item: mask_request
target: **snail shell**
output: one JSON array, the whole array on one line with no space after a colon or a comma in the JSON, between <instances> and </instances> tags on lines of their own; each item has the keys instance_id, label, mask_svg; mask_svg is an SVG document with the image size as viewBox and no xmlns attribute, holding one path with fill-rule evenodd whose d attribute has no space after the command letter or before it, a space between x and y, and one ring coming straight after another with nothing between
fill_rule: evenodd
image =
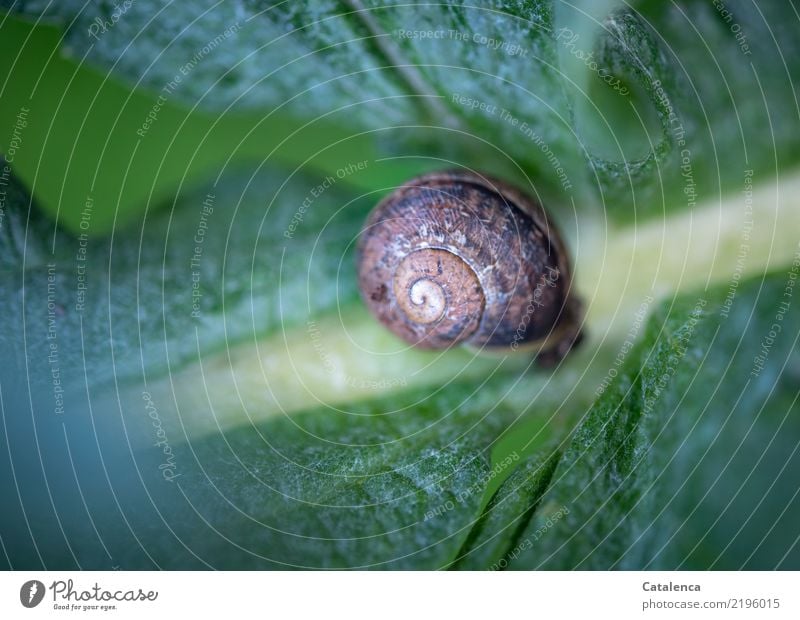
<instances>
[{"instance_id":1,"label":"snail shell","mask_svg":"<svg viewBox=\"0 0 800 620\"><path fill-rule=\"evenodd\" d=\"M493 178L462 171L448 171L422 175L406 183L380 202L369 216L358 244L359 283L364 300L377 318L399 337L418 347L439 349L462 343L483 347L534 348L560 359L578 338L579 306L570 296L571 275L566 248L540 204L513 187Z\"/></svg>"}]
</instances>

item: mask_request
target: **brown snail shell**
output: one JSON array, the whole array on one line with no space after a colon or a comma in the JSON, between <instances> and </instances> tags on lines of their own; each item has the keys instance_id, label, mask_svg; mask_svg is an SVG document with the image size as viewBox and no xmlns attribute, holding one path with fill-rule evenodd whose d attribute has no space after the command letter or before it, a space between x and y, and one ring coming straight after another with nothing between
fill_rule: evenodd
<instances>
[{"instance_id":1,"label":"brown snail shell","mask_svg":"<svg viewBox=\"0 0 800 620\"><path fill-rule=\"evenodd\" d=\"M358 244L358 275L362 295L374 315L397 336L418 347L441 349L461 342L480 347L534 348L559 360L579 338L580 306L570 295L571 273L566 247L541 206L519 190L497 179L464 171L445 171L415 177L382 200L369 216Z\"/></svg>"}]
</instances>

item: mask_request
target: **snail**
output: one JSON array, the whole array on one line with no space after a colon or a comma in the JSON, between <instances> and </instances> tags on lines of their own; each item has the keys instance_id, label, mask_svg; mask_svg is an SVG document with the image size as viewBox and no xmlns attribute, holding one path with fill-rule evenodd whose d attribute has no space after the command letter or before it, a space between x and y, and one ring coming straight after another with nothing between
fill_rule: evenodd
<instances>
[{"instance_id":1,"label":"snail","mask_svg":"<svg viewBox=\"0 0 800 620\"><path fill-rule=\"evenodd\" d=\"M442 171L413 178L386 197L371 211L358 242L357 255L359 285L364 301L375 316L396 335L414 346L438 350L461 343L488 350L505 348L535 351L543 364L558 362L580 338L581 305L571 294L571 271L566 247L539 203L509 184L493 178L467 171Z\"/></svg>"}]
</instances>

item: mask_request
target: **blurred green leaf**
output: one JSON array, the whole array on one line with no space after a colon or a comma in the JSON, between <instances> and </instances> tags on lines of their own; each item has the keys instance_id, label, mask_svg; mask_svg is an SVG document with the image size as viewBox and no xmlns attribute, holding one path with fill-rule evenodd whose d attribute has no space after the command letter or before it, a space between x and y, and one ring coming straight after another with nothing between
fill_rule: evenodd
<instances>
[{"instance_id":1,"label":"blurred green leaf","mask_svg":"<svg viewBox=\"0 0 800 620\"><path fill-rule=\"evenodd\" d=\"M372 137L343 130L340 117L351 113L346 110L306 121L288 114L285 108L261 113L244 110L227 110L223 115L194 108L173 94L155 93L121 83L115 74L100 74L85 63L59 57L60 36L54 27L31 26L10 16L0 16L0 74L5 75L5 84L0 90L0 153L5 153L17 176L31 189L40 206L62 226L76 234L84 233L96 237L108 235L115 226L132 225L146 212L170 207L179 197L225 172L232 163L254 162L271 167L298 166L319 183L350 165L378 157ZM401 182L410 172L402 162L390 166L372 165L370 178L362 176L360 181L372 190L387 182ZM358 175L347 175L341 181L358 186ZM83 214L88 204L95 205L88 219Z\"/></svg>"},{"instance_id":2,"label":"blurred green leaf","mask_svg":"<svg viewBox=\"0 0 800 620\"><path fill-rule=\"evenodd\" d=\"M117 210L121 221L236 157L293 163L331 174L340 162L400 153L408 159L386 163L386 176L363 179L372 190L448 159L513 178L567 209L599 209L619 222L658 216L728 192L749 167L771 174L798 161L800 128L794 83L800 75L796 15L789 3L736 5L729 20L711 3L637 2L633 7L586 3L598 21L589 20L580 5L522 1L478 7L453 4L403 6L376 2L269 3L251 1L183 3L138 0L114 20L114 6L76 2L5 2L10 11L64 25L63 51L74 61L49 59L58 42L54 32L34 29L34 40L26 40L27 30L5 19L4 53L15 89L0 96L3 117L10 127L19 108L36 92L18 171L47 208L74 230L86 196L102 198L106 215L97 214L93 231L107 231ZM35 182L43 165L63 182L63 188ZM83 69L83 60L107 73L106 78ZM155 118L139 138L136 134L156 107ZM131 93L115 79L138 87Z\"/></svg>"},{"instance_id":3,"label":"blurred green leaf","mask_svg":"<svg viewBox=\"0 0 800 620\"><path fill-rule=\"evenodd\" d=\"M157 378L232 344L306 324L309 318L332 312L338 304L351 304L359 297L354 280L339 273L353 268L354 235L372 204L369 200L348 201L336 186L314 198L310 192L316 186L301 176L287 183L274 172L257 176L233 175L220 185L184 195L174 209L144 216L135 225L109 239L74 236L49 224L33 206L30 229L25 228L29 199L12 178L7 210L9 227L4 226L0 250L9 266L0 282L3 297L26 302L10 305L5 327L0 332L0 341L22 361L26 355L32 360L34 377L47 375L47 357L52 342L38 332L24 342L19 337L26 325L38 325L50 299L58 307L52 318L65 371L67 384L81 385L83 360L90 363L94 388L115 380ZM308 197L307 208L299 210Z\"/></svg>"},{"instance_id":4,"label":"blurred green leaf","mask_svg":"<svg viewBox=\"0 0 800 620\"><path fill-rule=\"evenodd\" d=\"M514 2L482 7L343 3L165 3L141 0L112 23L108 3L0 2L20 16L56 22L64 33L3 15L0 60L6 79L0 98L0 146L12 167L2 166L0 292L11 302L0 335L9 362L0 369L0 406L7 452L0 470L2 497L18 497L0 516L8 562L15 568L385 567L394 568L797 568L796 424L800 317L791 304L779 315L792 271L758 275L763 256L753 256L728 315L722 311L730 285L686 295L682 279L657 292L666 298L611 386L588 405L619 346L617 335L573 353L555 373L530 373L530 360L404 351L358 305L351 251L368 208L408 174L457 162L515 179L553 204L557 218L596 223L603 214L629 229L613 231L607 241L636 238L646 217L668 237L672 215L740 191L743 178L772 179L798 161L800 133L794 85L800 69L796 16L790 4L738 5L729 20L710 3L639 2L632 7L594 4L600 26L572 7L548 2ZM750 374L776 320L782 327L756 377ZM739 236L709 250L708 261L737 255ZM784 262L792 230L783 229L779 254L754 243L752 250ZM391 385L371 386L375 368ZM690 266L703 277L711 265ZM605 267L622 275L629 264Z\"/></svg>"},{"instance_id":5,"label":"blurred green leaf","mask_svg":"<svg viewBox=\"0 0 800 620\"><path fill-rule=\"evenodd\" d=\"M524 531L506 550L505 563L516 569L723 569L796 569L800 564L800 518L798 448L800 433L798 410L800 359L797 349L800 315L792 298L800 267L799 254L790 270L748 282L738 290L739 300L728 315L723 309L727 288L685 296L659 309L650 320L646 332L612 386L598 400L574 434L555 471L548 490ZM774 338L776 329L785 337Z\"/></svg>"},{"instance_id":6,"label":"blurred green leaf","mask_svg":"<svg viewBox=\"0 0 800 620\"><path fill-rule=\"evenodd\" d=\"M107 453L101 464L93 464L92 450L71 450L81 482L64 472L49 472L61 510L59 522L66 536L61 539L43 495L35 496L43 487L25 489L26 506L43 508L33 527L33 538L41 545L46 566L120 566L125 569L258 568L444 568L452 562L481 511L484 490L491 477L489 454L494 439L517 415L515 408L496 401L496 395L462 382L432 396L428 391L407 391L400 397L385 398L335 409L325 407L185 443L170 442L170 437L129 461L127 454ZM32 566L33 553L24 554L27 536L5 542L14 566ZM104 471L116 482L110 488L105 484ZM81 508L77 484L87 504ZM84 509L94 517L94 524L85 519ZM80 541L71 549L64 541ZM125 514L125 526L119 522L119 513ZM161 403L149 402L155 410Z\"/></svg>"}]
</instances>

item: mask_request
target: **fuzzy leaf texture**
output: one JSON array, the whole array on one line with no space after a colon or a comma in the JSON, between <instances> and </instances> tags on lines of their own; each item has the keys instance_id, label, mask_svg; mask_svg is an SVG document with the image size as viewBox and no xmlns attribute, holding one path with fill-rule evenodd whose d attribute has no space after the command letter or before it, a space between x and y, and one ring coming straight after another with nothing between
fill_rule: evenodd
<instances>
[{"instance_id":1,"label":"fuzzy leaf texture","mask_svg":"<svg viewBox=\"0 0 800 620\"><path fill-rule=\"evenodd\" d=\"M14 569L591 569L800 569L798 292L800 245L797 165L800 154L800 18L793 2L680 2L499 2L408 5L358 0L269 4L258 0L186 3L137 0L115 17L113 3L0 0L0 190L0 292L7 306L0 334L0 446L0 563ZM353 248L370 207L413 173L454 166L473 167L515 182L543 200L574 253L578 293L587 307L586 342L553 371L539 371L525 355L409 351L366 314L357 289Z\"/></svg>"}]
</instances>

